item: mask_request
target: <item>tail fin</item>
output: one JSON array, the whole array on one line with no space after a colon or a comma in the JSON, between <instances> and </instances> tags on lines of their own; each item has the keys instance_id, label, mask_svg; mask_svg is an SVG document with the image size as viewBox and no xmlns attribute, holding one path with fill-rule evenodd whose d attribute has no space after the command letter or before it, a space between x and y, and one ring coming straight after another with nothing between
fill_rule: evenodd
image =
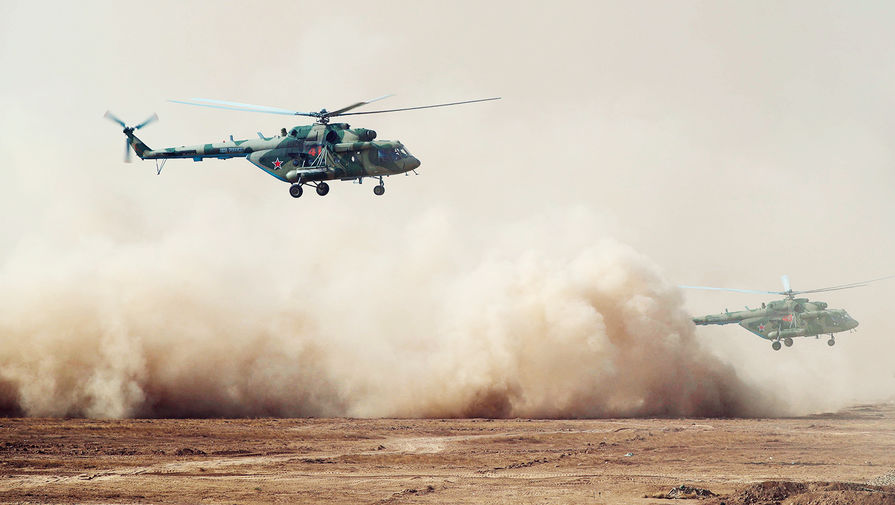
<instances>
[{"instance_id":1,"label":"tail fin","mask_svg":"<svg viewBox=\"0 0 895 505\"><path fill-rule=\"evenodd\" d=\"M138 156L142 159L144 158L144 153L151 150L142 140L135 136L132 132L125 133L128 138L128 142L130 146Z\"/></svg>"}]
</instances>

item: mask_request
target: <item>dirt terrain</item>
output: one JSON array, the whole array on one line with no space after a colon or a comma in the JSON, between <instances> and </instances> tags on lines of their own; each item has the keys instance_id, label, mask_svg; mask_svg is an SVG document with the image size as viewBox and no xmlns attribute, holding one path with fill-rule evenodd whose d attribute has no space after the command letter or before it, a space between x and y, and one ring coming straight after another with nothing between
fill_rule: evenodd
<instances>
[{"instance_id":1,"label":"dirt terrain","mask_svg":"<svg viewBox=\"0 0 895 505\"><path fill-rule=\"evenodd\" d=\"M836 503L895 504L895 404L856 407L842 412L792 419L652 419L578 420L232 419L171 420L0 419L0 501L16 503L324 503L380 504L419 503L508 503L668 504L673 496L707 504Z\"/></svg>"}]
</instances>

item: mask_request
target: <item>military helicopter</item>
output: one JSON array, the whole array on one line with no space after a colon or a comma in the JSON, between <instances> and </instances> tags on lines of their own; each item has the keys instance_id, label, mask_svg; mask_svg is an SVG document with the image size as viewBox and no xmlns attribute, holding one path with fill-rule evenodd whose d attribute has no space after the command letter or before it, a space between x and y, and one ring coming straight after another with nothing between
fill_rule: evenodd
<instances>
[{"instance_id":1,"label":"military helicopter","mask_svg":"<svg viewBox=\"0 0 895 505\"><path fill-rule=\"evenodd\" d=\"M747 307L745 311L727 312L693 318L695 325L722 325L736 323L763 339L770 340L775 351L781 349L781 342L788 347L793 346L793 337L809 337L829 334L828 346L835 345L834 333L852 330L859 325L844 309L831 309L826 302L811 301L807 298L797 298L796 295L833 291L861 287L873 282L894 277L890 276L855 283L802 291L791 290L789 276L782 275L783 291L769 291L708 287L702 286L678 286L687 289L696 289L726 291L755 294L769 294L784 295L785 299L762 303L761 308L751 309Z\"/></svg>"},{"instance_id":2,"label":"military helicopter","mask_svg":"<svg viewBox=\"0 0 895 505\"><path fill-rule=\"evenodd\" d=\"M383 177L414 171L421 162L409 153L401 142L388 140L374 141L377 135L374 130L350 127L348 123L329 123L332 117L373 114L441 107L496 100L501 97L488 98L421 106L361 112L348 112L354 109L383 99L393 95L386 95L374 99L355 103L333 111L305 112L234 102L197 98L186 100L169 100L175 103L232 110L310 117L317 119L314 124L294 127L287 131L284 127L278 136L266 137L258 131L258 139L234 140L231 134L229 141L158 149L150 148L133 133L159 119L156 114L134 126L130 126L107 110L104 116L122 126L126 136L125 161L129 163L131 149L142 159L155 159L158 175L169 158L190 158L196 162L209 158L221 159L244 158L279 180L290 183L289 194L296 199L303 195L303 185L313 186L320 197L328 194L330 188L326 181L336 179L362 182L365 177L378 178L379 184L372 189L377 196L385 193Z\"/></svg>"}]
</instances>

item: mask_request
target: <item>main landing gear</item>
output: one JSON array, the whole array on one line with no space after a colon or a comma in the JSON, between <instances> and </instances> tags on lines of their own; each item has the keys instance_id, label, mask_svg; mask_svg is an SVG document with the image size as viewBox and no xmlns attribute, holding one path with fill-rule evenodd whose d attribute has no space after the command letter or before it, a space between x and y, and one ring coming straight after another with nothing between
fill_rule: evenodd
<instances>
[{"instance_id":1,"label":"main landing gear","mask_svg":"<svg viewBox=\"0 0 895 505\"><path fill-rule=\"evenodd\" d=\"M324 196L328 194L330 190L328 183L324 182L309 182L305 183L297 182L290 185L289 192L293 198L300 198L303 194L303 185L307 184L316 188L316 193L321 196ZM379 176L379 184L373 187L373 191L375 195L380 196L385 193L385 188L383 178Z\"/></svg>"},{"instance_id":2,"label":"main landing gear","mask_svg":"<svg viewBox=\"0 0 895 505\"><path fill-rule=\"evenodd\" d=\"M784 344L786 347L790 347L793 345L793 341L791 337L787 337L781 340L774 340L772 343L772 349L776 351L780 350Z\"/></svg>"},{"instance_id":3,"label":"main landing gear","mask_svg":"<svg viewBox=\"0 0 895 505\"><path fill-rule=\"evenodd\" d=\"M290 186L289 191L290 195L294 198L300 198L303 194L303 188L301 183L295 183ZM321 182L315 184L317 194L321 196L327 195L329 191L329 185L325 182Z\"/></svg>"},{"instance_id":4,"label":"main landing gear","mask_svg":"<svg viewBox=\"0 0 895 505\"><path fill-rule=\"evenodd\" d=\"M789 336L781 340L774 340L772 343L772 349L776 351L781 349L783 344L784 345L790 348L793 344L793 340ZM834 346L835 342L834 335L830 333L830 338L827 342L828 346ZM820 338L817 335L816 338Z\"/></svg>"}]
</instances>

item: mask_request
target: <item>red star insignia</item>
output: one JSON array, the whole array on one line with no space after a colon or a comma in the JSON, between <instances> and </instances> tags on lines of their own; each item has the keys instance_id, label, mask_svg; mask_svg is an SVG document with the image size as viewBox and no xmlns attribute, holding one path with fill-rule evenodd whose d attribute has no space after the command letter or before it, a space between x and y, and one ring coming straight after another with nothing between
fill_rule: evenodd
<instances>
[{"instance_id":1,"label":"red star insignia","mask_svg":"<svg viewBox=\"0 0 895 505\"><path fill-rule=\"evenodd\" d=\"M277 158L274 162L274 165L275 169L279 169L281 166L283 162L281 161Z\"/></svg>"},{"instance_id":2,"label":"red star insignia","mask_svg":"<svg viewBox=\"0 0 895 505\"><path fill-rule=\"evenodd\" d=\"M794 315L790 314L783 317L782 320L788 322L792 322L793 320L793 316Z\"/></svg>"},{"instance_id":3,"label":"red star insignia","mask_svg":"<svg viewBox=\"0 0 895 505\"><path fill-rule=\"evenodd\" d=\"M763 332L765 328L765 326L766 325L762 324L758 326L759 331Z\"/></svg>"}]
</instances>

